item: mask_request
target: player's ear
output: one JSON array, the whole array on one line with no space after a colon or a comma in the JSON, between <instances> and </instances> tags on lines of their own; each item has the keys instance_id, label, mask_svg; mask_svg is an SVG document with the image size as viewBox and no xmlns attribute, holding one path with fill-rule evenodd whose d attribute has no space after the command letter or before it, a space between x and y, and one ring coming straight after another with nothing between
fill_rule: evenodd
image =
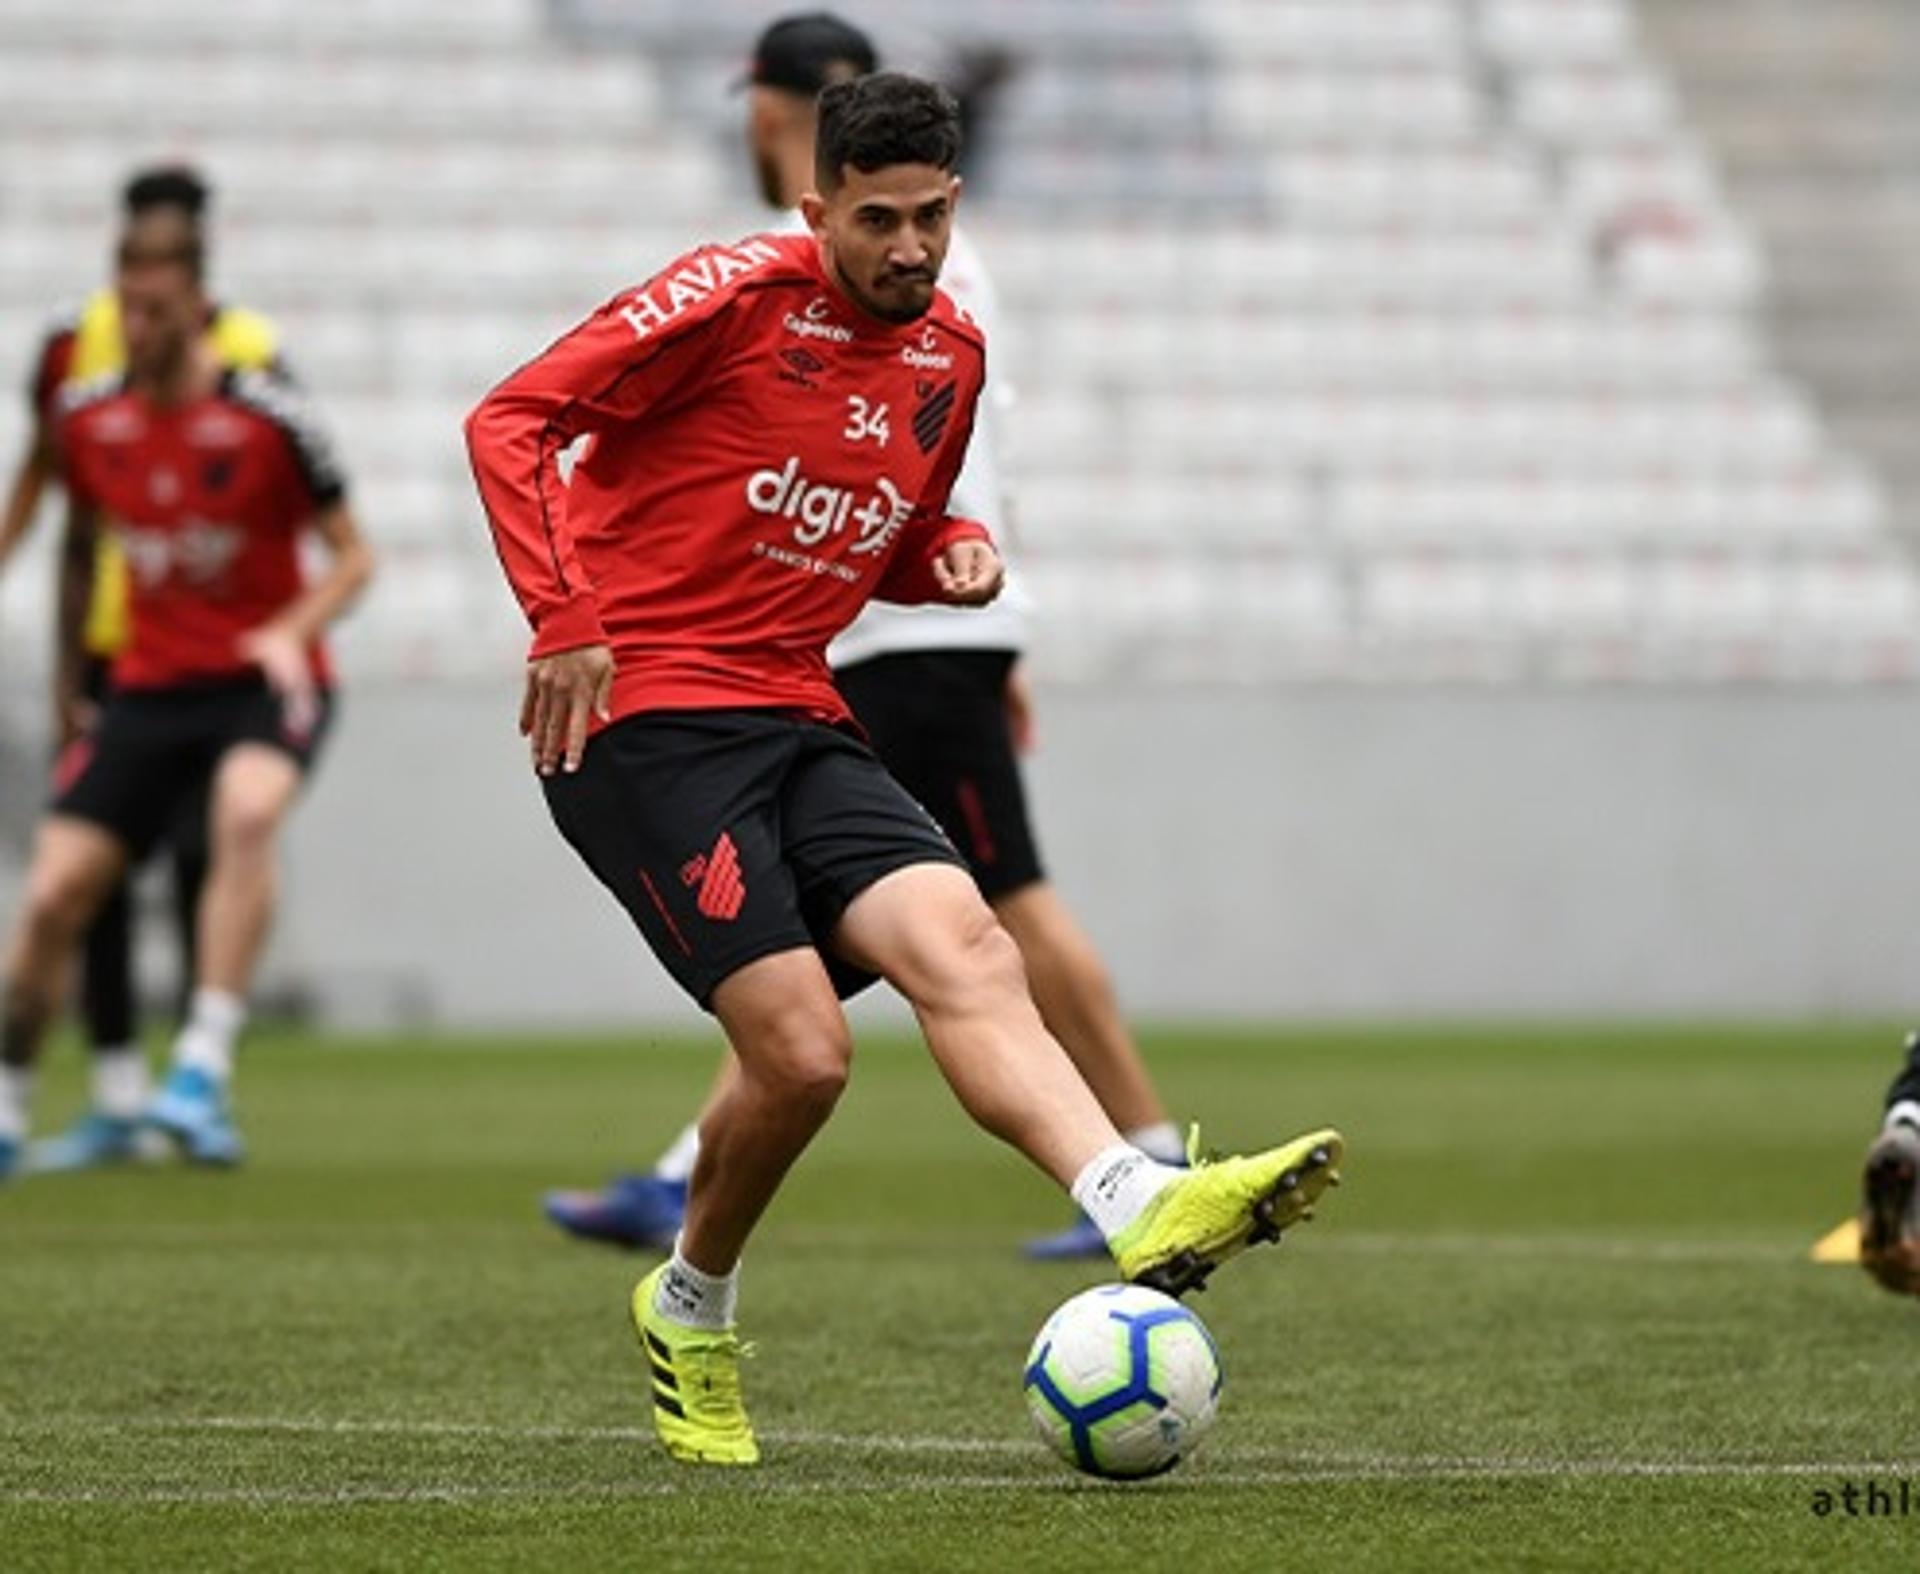
<instances>
[{"instance_id":1,"label":"player's ear","mask_svg":"<svg viewBox=\"0 0 1920 1574\"><path fill-rule=\"evenodd\" d=\"M801 195L799 206L800 212L809 229L817 235L823 233L826 208L825 199L816 191L809 190Z\"/></svg>"},{"instance_id":2,"label":"player's ear","mask_svg":"<svg viewBox=\"0 0 1920 1574\"><path fill-rule=\"evenodd\" d=\"M955 175L950 178L948 192L948 198L950 211L958 207L964 183L960 176Z\"/></svg>"}]
</instances>

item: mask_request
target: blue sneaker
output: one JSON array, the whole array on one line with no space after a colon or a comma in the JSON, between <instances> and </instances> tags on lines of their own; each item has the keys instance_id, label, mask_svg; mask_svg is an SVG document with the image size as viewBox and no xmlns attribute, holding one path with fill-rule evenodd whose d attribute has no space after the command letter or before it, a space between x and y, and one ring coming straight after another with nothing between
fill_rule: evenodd
<instances>
[{"instance_id":1,"label":"blue sneaker","mask_svg":"<svg viewBox=\"0 0 1920 1574\"><path fill-rule=\"evenodd\" d=\"M198 1067L175 1067L170 1073L146 1113L146 1122L170 1137L193 1163L217 1166L237 1166L245 1151L233 1121L226 1087Z\"/></svg>"},{"instance_id":2,"label":"blue sneaker","mask_svg":"<svg viewBox=\"0 0 1920 1574\"><path fill-rule=\"evenodd\" d=\"M4 1182L21 1167L20 1163L25 1145L17 1140L6 1137L0 1137L0 1182Z\"/></svg>"},{"instance_id":3,"label":"blue sneaker","mask_svg":"<svg viewBox=\"0 0 1920 1574\"><path fill-rule=\"evenodd\" d=\"M1032 1261L1063 1261L1087 1258L1107 1258L1109 1254L1107 1242L1091 1218L1082 1211L1071 1226L1059 1232L1029 1240L1024 1247L1024 1255Z\"/></svg>"},{"instance_id":4,"label":"blue sneaker","mask_svg":"<svg viewBox=\"0 0 1920 1574\"><path fill-rule=\"evenodd\" d=\"M670 1250L685 1216L688 1187L685 1181L669 1181L653 1175L631 1174L619 1176L598 1192L556 1191L545 1194L544 1211L551 1221L574 1236L633 1249Z\"/></svg>"},{"instance_id":5,"label":"blue sneaker","mask_svg":"<svg viewBox=\"0 0 1920 1574\"><path fill-rule=\"evenodd\" d=\"M25 1166L35 1172L60 1172L82 1170L126 1162L141 1155L139 1122L111 1117L92 1109L57 1136L30 1145Z\"/></svg>"}]
</instances>

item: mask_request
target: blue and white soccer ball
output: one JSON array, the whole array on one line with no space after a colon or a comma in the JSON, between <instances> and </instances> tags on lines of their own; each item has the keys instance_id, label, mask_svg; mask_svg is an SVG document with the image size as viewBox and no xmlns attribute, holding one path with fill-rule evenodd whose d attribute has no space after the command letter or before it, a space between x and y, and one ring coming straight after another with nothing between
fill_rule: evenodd
<instances>
[{"instance_id":1,"label":"blue and white soccer ball","mask_svg":"<svg viewBox=\"0 0 1920 1574\"><path fill-rule=\"evenodd\" d=\"M1040 1436L1070 1465L1095 1476L1124 1479L1148 1477L1170 1470L1196 1446L1215 1421L1222 1384L1222 1368L1211 1333L1191 1311L1165 1294L1139 1286L1122 1284L1089 1289L1064 1302L1040 1329L1026 1362L1024 1385L1029 1413Z\"/></svg>"}]
</instances>

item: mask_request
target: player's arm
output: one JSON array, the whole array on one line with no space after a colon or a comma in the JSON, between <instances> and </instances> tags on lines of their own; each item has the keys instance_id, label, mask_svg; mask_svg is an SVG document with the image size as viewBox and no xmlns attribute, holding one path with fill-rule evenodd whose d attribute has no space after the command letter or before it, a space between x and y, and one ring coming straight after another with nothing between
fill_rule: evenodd
<instances>
[{"instance_id":1,"label":"player's arm","mask_svg":"<svg viewBox=\"0 0 1920 1574\"><path fill-rule=\"evenodd\" d=\"M59 556L55 629L53 712L61 746L88 731L95 719L86 681L86 623L93 596L100 529L98 509L87 499L74 494L69 501Z\"/></svg>"},{"instance_id":2,"label":"player's arm","mask_svg":"<svg viewBox=\"0 0 1920 1574\"><path fill-rule=\"evenodd\" d=\"M987 528L976 520L951 516L946 511L954 483L962 468L970 438L978 396L977 385L950 430L928 486L905 527L875 593L878 599L905 604L939 603L960 606L984 606L999 594L1005 570Z\"/></svg>"},{"instance_id":3,"label":"player's arm","mask_svg":"<svg viewBox=\"0 0 1920 1574\"><path fill-rule=\"evenodd\" d=\"M50 334L42 345L26 395L31 417L31 432L8 489L4 512L0 517L0 569L29 533L47 486L58 473L58 460L51 414L56 391L65 375L71 352L72 333L63 327Z\"/></svg>"},{"instance_id":4,"label":"player's arm","mask_svg":"<svg viewBox=\"0 0 1920 1574\"><path fill-rule=\"evenodd\" d=\"M631 421L669 402L691 396L718 358L716 318L690 313L684 322L641 336L623 309L631 297L619 297L495 387L466 419L465 432L472 469L502 567L533 632L518 727L541 774L577 769L593 717L607 718L615 669L594 584L580 562L568 522L568 490L560 475L559 455L579 438L604 424Z\"/></svg>"},{"instance_id":5,"label":"player's arm","mask_svg":"<svg viewBox=\"0 0 1920 1574\"><path fill-rule=\"evenodd\" d=\"M30 529L47 486L55 474L54 451L42 432L37 427L15 470L8 491L4 514L0 516L0 568L4 565Z\"/></svg>"},{"instance_id":6,"label":"player's arm","mask_svg":"<svg viewBox=\"0 0 1920 1574\"><path fill-rule=\"evenodd\" d=\"M351 607L374 575L374 555L343 496L326 503L311 521L311 529L325 545L330 559L326 572L279 613L241 638L241 653L258 665L276 691L295 709L309 709L314 698L310 650L323 631Z\"/></svg>"},{"instance_id":7,"label":"player's arm","mask_svg":"<svg viewBox=\"0 0 1920 1574\"><path fill-rule=\"evenodd\" d=\"M320 538L329 560L325 571L271 617L239 638L239 653L258 667L281 699L290 725L302 730L311 724L317 707L312 648L324 629L351 606L374 574L373 555L348 505L346 480L338 464L331 439L303 390L265 372L240 373L233 385L240 399L273 422L285 444L285 455L297 476L287 511Z\"/></svg>"}]
</instances>

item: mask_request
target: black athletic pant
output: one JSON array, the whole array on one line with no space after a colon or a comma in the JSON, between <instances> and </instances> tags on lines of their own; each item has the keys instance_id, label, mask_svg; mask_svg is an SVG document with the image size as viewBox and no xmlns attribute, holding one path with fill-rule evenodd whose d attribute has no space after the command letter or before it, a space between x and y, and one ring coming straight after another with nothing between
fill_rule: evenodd
<instances>
[{"instance_id":1,"label":"black athletic pant","mask_svg":"<svg viewBox=\"0 0 1920 1574\"><path fill-rule=\"evenodd\" d=\"M134 1043L137 1032L132 923L131 871L114 888L88 930L83 943L80 1008L92 1049L108 1049ZM196 973L198 908L207 870L207 806L204 792L184 806L169 832L173 910L182 965L177 1000L178 1019L186 1019ZM91 661L86 679L87 693L96 705L104 704L109 691L108 662Z\"/></svg>"}]
</instances>

